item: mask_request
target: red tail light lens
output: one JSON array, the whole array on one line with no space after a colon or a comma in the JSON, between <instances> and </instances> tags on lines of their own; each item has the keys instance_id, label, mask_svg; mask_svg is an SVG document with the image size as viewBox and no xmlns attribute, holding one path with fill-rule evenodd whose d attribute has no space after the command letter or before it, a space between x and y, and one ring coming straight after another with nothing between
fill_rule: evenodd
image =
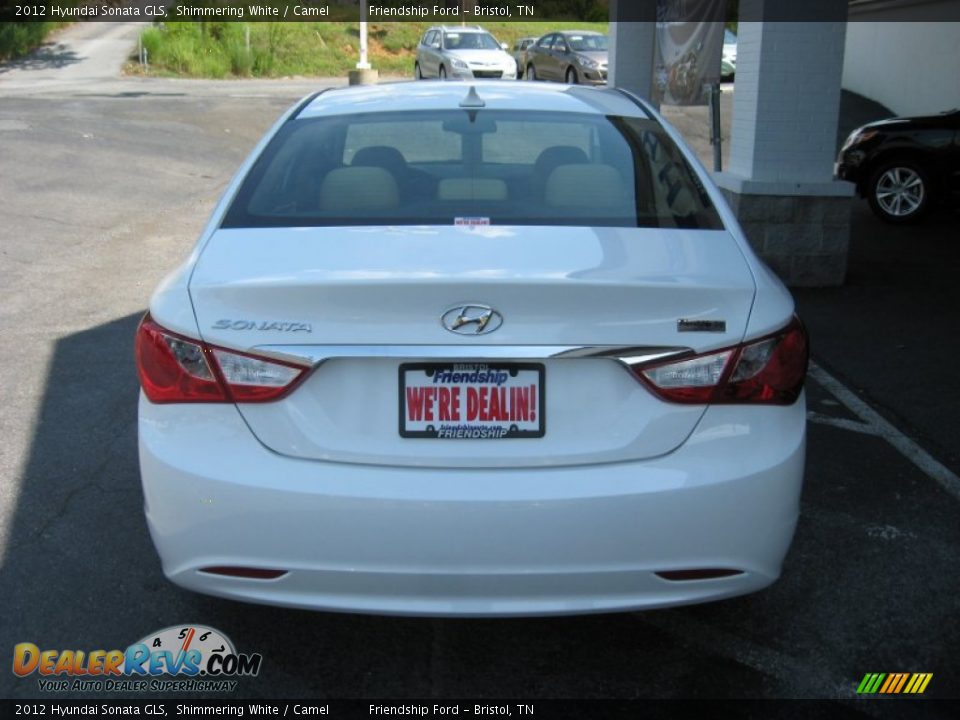
<instances>
[{"instance_id":1,"label":"red tail light lens","mask_svg":"<svg viewBox=\"0 0 960 720\"><path fill-rule=\"evenodd\" d=\"M147 315L142 321L137 332L135 348L137 365L141 386L149 399L154 403L175 402L228 402L225 390L213 373L208 350L199 342L186 339L165 330Z\"/></svg>"},{"instance_id":2,"label":"red tail light lens","mask_svg":"<svg viewBox=\"0 0 960 720\"><path fill-rule=\"evenodd\" d=\"M790 324L776 333L734 347L640 369L635 374L656 394L667 401L690 404L763 404L790 405L799 397L806 376L809 354L807 334L798 318L794 317Z\"/></svg>"},{"instance_id":3,"label":"red tail light lens","mask_svg":"<svg viewBox=\"0 0 960 720\"><path fill-rule=\"evenodd\" d=\"M789 326L775 336L742 345L734 369L717 402L744 403L792 404L800 394L806 376L809 358L808 334L796 316Z\"/></svg>"},{"instance_id":4,"label":"red tail light lens","mask_svg":"<svg viewBox=\"0 0 960 720\"><path fill-rule=\"evenodd\" d=\"M307 374L304 367L254 355L210 346L198 340L187 338L162 327L146 315L138 328L135 345L136 360L141 386L148 399L155 403L192 402L264 402L278 399L291 390Z\"/></svg>"}]
</instances>

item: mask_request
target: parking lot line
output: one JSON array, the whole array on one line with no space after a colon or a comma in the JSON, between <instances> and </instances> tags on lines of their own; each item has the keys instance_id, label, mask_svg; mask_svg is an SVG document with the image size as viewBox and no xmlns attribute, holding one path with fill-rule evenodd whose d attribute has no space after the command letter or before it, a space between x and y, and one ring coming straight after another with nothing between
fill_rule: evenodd
<instances>
[{"instance_id":1,"label":"parking lot line","mask_svg":"<svg viewBox=\"0 0 960 720\"><path fill-rule=\"evenodd\" d=\"M807 417L808 421L831 426L855 432L871 435L878 435L877 429L867 424L843 418L836 418L813 411L807 411Z\"/></svg>"},{"instance_id":2,"label":"parking lot line","mask_svg":"<svg viewBox=\"0 0 960 720\"><path fill-rule=\"evenodd\" d=\"M960 478L885 419L852 391L814 362L810 362L809 375L847 407L850 411L861 419L875 434L884 439L929 477L935 481L956 499L960 501ZM846 427L863 432L859 428ZM829 423L839 426L839 422Z\"/></svg>"}]
</instances>

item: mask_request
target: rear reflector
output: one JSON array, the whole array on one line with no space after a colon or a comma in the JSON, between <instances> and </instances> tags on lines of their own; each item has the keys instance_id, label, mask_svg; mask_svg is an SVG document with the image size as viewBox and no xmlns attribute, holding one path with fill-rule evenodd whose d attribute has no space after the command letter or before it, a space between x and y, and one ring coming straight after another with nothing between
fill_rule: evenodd
<instances>
[{"instance_id":1,"label":"rear reflector","mask_svg":"<svg viewBox=\"0 0 960 720\"><path fill-rule=\"evenodd\" d=\"M730 569L690 569L686 570L663 571L654 573L658 576L669 581L685 581L711 579L727 577L743 574L742 571Z\"/></svg>"},{"instance_id":2,"label":"rear reflector","mask_svg":"<svg viewBox=\"0 0 960 720\"><path fill-rule=\"evenodd\" d=\"M238 566L211 566L211 567L200 568L200 572L224 576L266 580L275 579L286 575L288 571L284 570L260 568L254 568Z\"/></svg>"},{"instance_id":3,"label":"rear reflector","mask_svg":"<svg viewBox=\"0 0 960 720\"><path fill-rule=\"evenodd\" d=\"M252 354L210 346L202 341L185 337L166 329L154 322L148 314L143 318L137 332L135 347L138 374L144 393L152 403L193 402L264 402L278 399L292 390L307 373L308 368Z\"/></svg>"},{"instance_id":4,"label":"rear reflector","mask_svg":"<svg viewBox=\"0 0 960 720\"><path fill-rule=\"evenodd\" d=\"M802 390L807 370L809 354L807 334L800 320L795 315L791 322L781 330L766 336L748 341L732 348L711 351L703 354L636 369L634 374L659 397L672 402L690 404L760 404L789 405L796 401Z\"/></svg>"}]
</instances>

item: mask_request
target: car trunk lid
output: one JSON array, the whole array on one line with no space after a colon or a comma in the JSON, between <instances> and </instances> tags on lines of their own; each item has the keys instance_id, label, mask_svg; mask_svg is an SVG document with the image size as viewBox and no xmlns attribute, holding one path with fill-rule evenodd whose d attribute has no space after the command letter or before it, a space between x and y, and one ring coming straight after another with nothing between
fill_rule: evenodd
<instances>
[{"instance_id":1,"label":"car trunk lid","mask_svg":"<svg viewBox=\"0 0 960 720\"><path fill-rule=\"evenodd\" d=\"M230 348L308 359L319 366L293 393L278 402L238 404L253 433L273 451L299 458L392 465L536 467L631 460L665 454L679 446L694 428L704 408L667 403L653 396L620 361L599 355L643 354L679 348L701 351L736 344L743 336L755 292L752 275L733 238L726 231L484 226L472 228L390 227L235 229L217 231L206 245L192 275L190 290L202 336L207 342ZM513 361L542 366L543 433L506 440L434 439L403 437L404 384L413 381L402 365L427 362L495 364ZM502 325L489 333L454 334L441 321L450 310L473 305L490 307L502 317ZM679 321L685 320L712 331L680 332Z\"/></svg>"}]
</instances>

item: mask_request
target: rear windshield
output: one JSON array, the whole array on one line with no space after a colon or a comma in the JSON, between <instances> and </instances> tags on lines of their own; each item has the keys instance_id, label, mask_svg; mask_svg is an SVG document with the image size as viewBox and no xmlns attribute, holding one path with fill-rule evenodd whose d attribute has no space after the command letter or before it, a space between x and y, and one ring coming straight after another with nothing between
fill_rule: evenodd
<instances>
[{"instance_id":1,"label":"rear windshield","mask_svg":"<svg viewBox=\"0 0 960 720\"><path fill-rule=\"evenodd\" d=\"M484 33L446 33L444 37L444 49L455 50L477 49L492 50L497 50L501 49L499 44L491 35Z\"/></svg>"},{"instance_id":2,"label":"rear windshield","mask_svg":"<svg viewBox=\"0 0 960 720\"><path fill-rule=\"evenodd\" d=\"M608 40L607 36L601 35L567 35L566 37L571 49L579 52L604 51L608 51Z\"/></svg>"},{"instance_id":3,"label":"rear windshield","mask_svg":"<svg viewBox=\"0 0 960 720\"><path fill-rule=\"evenodd\" d=\"M225 228L312 226L485 224L495 225L600 226L720 229L721 223L701 183L659 124L652 120L591 114L471 110L358 114L290 120L271 141L242 184L222 223Z\"/></svg>"}]
</instances>

